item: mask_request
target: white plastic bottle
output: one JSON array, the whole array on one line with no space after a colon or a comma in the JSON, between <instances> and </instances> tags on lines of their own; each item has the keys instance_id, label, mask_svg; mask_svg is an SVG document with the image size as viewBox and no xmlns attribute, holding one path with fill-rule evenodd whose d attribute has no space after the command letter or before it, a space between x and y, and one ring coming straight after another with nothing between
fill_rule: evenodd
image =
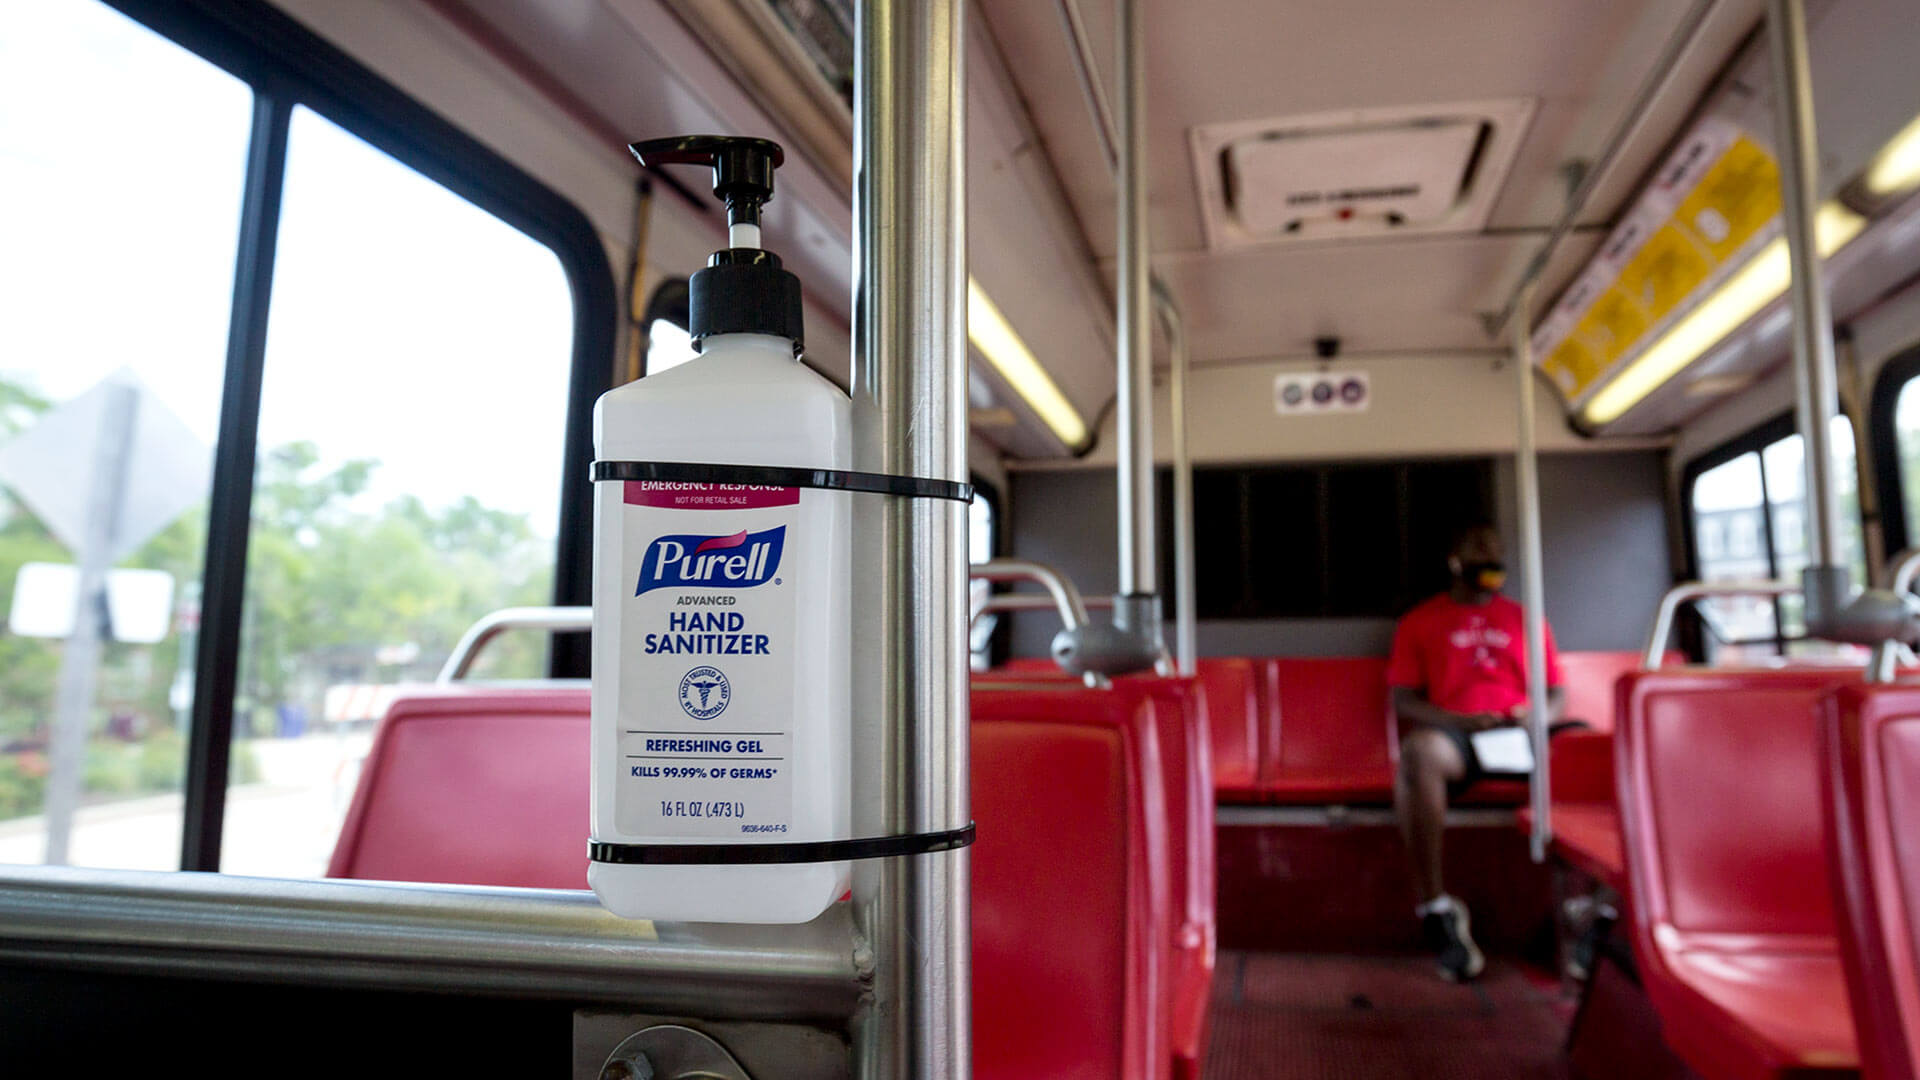
<instances>
[{"instance_id":1,"label":"white plastic bottle","mask_svg":"<svg viewBox=\"0 0 1920 1080\"><path fill-rule=\"evenodd\" d=\"M730 859L726 846L804 843L848 838L850 494L811 487L660 480L596 479L592 708L592 887L606 908L625 917L712 922L806 922L823 912L849 886L849 862L659 864L629 859L668 845L699 845L701 858ZM646 462L846 470L850 464L850 402L844 393L800 363L799 283L758 245L758 205L769 197L780 148L760 140L696 137L635 146L644 162L689 161L715 165L715 193L727 198L734 242L692 279L692 330L700 355L688 364L613 389L595 409L596 476L644 474Z\"/></svg>"}]
</instances>

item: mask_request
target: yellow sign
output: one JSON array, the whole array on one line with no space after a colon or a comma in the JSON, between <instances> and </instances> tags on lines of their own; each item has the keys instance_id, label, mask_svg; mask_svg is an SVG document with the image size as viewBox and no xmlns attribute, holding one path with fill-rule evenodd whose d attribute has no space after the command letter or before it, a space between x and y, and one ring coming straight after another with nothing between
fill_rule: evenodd
<instances>
[{"instance_id":1,"label":"yellow sign","mask_svg":"<svg viewBox=\"0 0 1920 1080\"><path fill-rule=\"evenodd\" d=\"M1621 271L1615 288L1629 296L1638 304L1649 322L1656 322L1676 308L1708 275L1718 260L1710 256L1701 243L1675 225L1669 224L1657 231Z\"/></svg>"},{"instance_id":2,"label":"yellow sign","mask_svg":"<svg viewBox=\"0 0 1920 1080\"><path fill-rule=\"evenodd\" d=\"M1711 121L1689 135L1659 171L1581 277L1563 295L1536 338L1536 352L1544 356L1540 365L1570 399L1580 396L1640 346L1649 333L1680 309L1719 269L1768 229L1781 210L1777 162L1763 146L1723 121Z\"/></svg>"},{"instance_id":3,"label":"yellow sign","mask_svg":"<svg viewBox=\"0 0 1920 1080\"><path fill-rule=\"evenodd\" d=\"M1777 165L1771 156L1744 134L1733 142L1679 206L1671 220L1699 239L1716 264L1727 260L1781 211L1781 200Z\"/></svg>"}]
</instances>

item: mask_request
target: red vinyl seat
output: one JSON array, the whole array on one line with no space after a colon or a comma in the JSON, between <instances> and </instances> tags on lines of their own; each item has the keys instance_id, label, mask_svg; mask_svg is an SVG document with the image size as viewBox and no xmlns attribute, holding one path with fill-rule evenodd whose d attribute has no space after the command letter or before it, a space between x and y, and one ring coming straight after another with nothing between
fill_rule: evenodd
<instances>
[{"instance_id":1,"label":"red vinyl seat","mask_svg":"<svg viewBox=\"0 0 1920 1080\"><path fill-rule=\"evenodd\" d=\"M1831 891L1835 901L1842 963L1857 1025L1863 1072L1869 1080L1912 1080L1920 1075L1920 831L1920 692L1920 685L1845 687L1825 701L1821 723L1823 793Z\"/></svg>"},{"instance_id":2,"label":"red vinyl seat","mask_svg":"<svg viewBox=\"0 0 1920 1080\"><path fill-rule=\"evenodd\" d=\"M1256 661L1245 657L1197 658L1194 674L1205 690L1206 722L1211 761L1212 785L1220 802L1257 802L1260 764L1262 703L1259 692L1260 673Z\"/></svg>"},{"instance_id":3,"label":"red vinyl seat","mask_svg":"<svg viewBox=\"0 0 1920 1080\"><path fill-rule=\"evenodd\" d=\"M1854 1075L1858 1059L1837 947L1820 820L1814 707L1824 691L1855 676L1847 671L1792 670L1649 672L1627 675L1619 685L1619 730L1614 734L1622 829L1632 898L1633 945L1645 989L1674 1051L1703 1076L1717 1078Z\"/></svg>"},{"instance_id":4,"label":"red vinyl seat","mask_svg":"<svg viewBox=\"0 0 1920 1080\"><path fill-rule=\"evenodd\" d=\"M1610 732L1614 729L1616 709L1615 694L1616 685L1620 676L1641 670L1644 653L1637 651L1576 651L1560 653L1559 657L1566 703L1563 715L1566 720L1583 722L1594 731ZM1684 662L1684 656L1676 652L1668 652L1662 666L1670 666Z\"/></svg>"},{"instance_id":5,"label":"red vinyl seat","mask_svg":"<svg viewBox=\"0 0 1920 1080\"><path fill-rule=\"evenodd\" d=\"M436 688L396 699L377 730L327 871L328 877L505 886L586 889L586 843L589 827L588 689L584 687Z\"/></svg>"},{"instance_id":6,"label":"red vinyl seat","mask_svg":"<svg viewBox=\"0 0 1920 1080\"><path fill-rule=\"evenodd\" d=\"M1213 800L1205 716L1209 700L1200 681L1146 675L1117 678L1109 690L1087 689L1077 681L1042 671L996 684L991 673L975 680L975 688L1017 689L1023 686L1035 693L1048 694L1058 710L1080 710L1086 702L1087 716L1102 716L1113 700L1146 705L1142 717L1153 725L1159 753L1169 889L1166 976L1166 1027L1178 1076L1198 1076L1206 1048L1207 1018L1217 948ZM1134 714L1120 714L1130 722Z\"/></svg>"},{"instance_id":7,"label":"red vinyl seat","mask_svg":"<svg viewBox=\"0 0 1920 1080\"><path fill-rule=\"evenodd\" d=\"M1552 852L1559 858L1619 892L1626 890L1627 878L1615 796L1613 736L1608 732L1574 730L1555 735L1550 746ZM1517 820L1522 831L1532 831L1532 808L1520 807Z\"/></svg>"},{"instance_id":8,"label":"red vinyl seat","mask_svg":"<svg viewBox=\"0 0 1920 1080\"><path fill-rule=\"evenodd\" d=\"M1384 658L1280 658L1267 660L1266 744L1260 789L1265 802L1285 804L1382 803L1390 800L1393 783L1393 752L1389 742L1390 713Z\"/></svg>"},{"instance_id":9,"label":"red vinyl seat","mask_svg":"<svg viewBox=\"0 0 1920 1080\"><path fill-rule=\"evenodd\" d=\"M983 1080L1037 1077L1158 1080L1171 1074L1172 1061L1165 1035L1169 910L1164 795L1156 729L1144 697L1076 692L1071 688L975 688L972 700L972 804L979 835L972 849L974 1068Z\"/></svg>"}]
</instances>

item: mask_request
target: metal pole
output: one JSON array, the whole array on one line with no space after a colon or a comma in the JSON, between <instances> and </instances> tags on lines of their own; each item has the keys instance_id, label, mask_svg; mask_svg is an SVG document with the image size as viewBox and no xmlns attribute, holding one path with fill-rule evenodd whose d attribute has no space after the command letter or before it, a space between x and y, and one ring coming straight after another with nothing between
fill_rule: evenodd
<instances>
[{"instance_id":1,"label":"metal pole","mask_svg":"<svg viewBox=\"0 0 1920 1080\"><path fill-rule=\"evenodd\" d=\"M1169 386L1171 425L1175 617L1175 655L1179 674L1190 677L1195 673L1196 647L1194 576L1192 469L1189 442L1187 391L1190 358L1183 320L1170 295L1156 282L1153 294L1168 343L1170 366Z\"/></svg>"},{"instance_id":2,"label":"metal pole","mask_svg":"<svg viewBox=\"0 0 1920 1080\"><path fill-rule=\"evenodd\" d=\"M1830 569L1842 565L1839 549L1841 532L1829 422L1836 412L1838 395L1829 306L1815 238L1815 218L1818 195L1818 159L1803 0L1769 0L1768 35L1776 93L1774 107L1776 145L1783 200L1783 226L1787 238L1792 272L1790 288L1797 424L1803 439L1812 570ZM1809 623L1818 623L1810 609Z\"/></svg>"},{"instance_id":3,"label":"metal pole","mask_svg":"<svg viewBox=\"0 0 1920 1080\"><path fill-rule=\"evenodd\" d=\"M84 760L89 716L92 712L105 611L106 583L125 485L138 402L137 389L125 383L115 383L105 393L92 453L85 530L75 555L78 569L73 627L64 645L59 672L45 805L46 834L45 863L61 866L69 861L71 832L84 785Z\"/></svg>"},{"instance_id":4,"label":"metal pole","mask_svg":"<svg viewBox=\"0 0 1920 1080\"><path fill-rule=\"evenodd\" d=\"M1152 383L1152 314L1149 280L1150 257L1147 214L1144 0L1116 0L1120 90L1117 195L1117 399L1116 403L1119 542L1118 604L1115 609L1115 627L1140 635L1157 648L1160 642L1154 500L1155 491L1151 423Z\"/></svg>"},{"instance_id":5,"label":"metal pole","mask_svg":"<svg viewBox=\"0 0 1920 1080\"><path fill-rule=\"evenodd\" d=\"M1531 851L1535 863L1544 862L1552 835L1550 802L1551 788L1548 748L1549 707L1546 662L1546 633L1540 499L1535 428L1534 376L1531 343L1531 307L1533 294L1530 288L1523 292L1510 327L1512 335L1512 359L1516 374L1518 427L1516 450L1516 466L1521 544L1522 584L1527 663L1528 723L1535 763L1529 787L1533 819Z\"/></svg>"},{"instance_id":6,"label":"metal pole","mask_svg":"<svg viewBox=\"0 0 1920 1080\"><path fill-rule=\"evenodd\" d=\"M961 0L860 0L857 18L853 207L856 239L852 385L856 470L966 481L966 253ZM853 663L854 835L875 836L944 831L968 824L967 508L956 501L855 496L856 625ZM853 1023L856 1078L964 1080L971 1074L968 856L964 850L858 862L853 876L857 957L870 970L871 992Z\"/></svg>"}]
</instances>

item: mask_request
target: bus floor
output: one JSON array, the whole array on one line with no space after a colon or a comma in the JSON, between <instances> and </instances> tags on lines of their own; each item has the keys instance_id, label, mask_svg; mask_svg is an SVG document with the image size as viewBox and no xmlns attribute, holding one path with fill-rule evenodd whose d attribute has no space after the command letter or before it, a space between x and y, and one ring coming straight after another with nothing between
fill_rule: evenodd
<instances>
[{"instance_id":1,"label":"bus floor","mask_svg":"<svg viewBox=\"0 0 1920 1080\"><path fill-rule=\"evenodd\" d=\"M1571 1077L1564 1046L1575 1003L1552 977L1511 958L1490 956L1482 978L1459 986L1439 979L1430 956L1409 954L1348 955L1223 950L1217 967L1206 1080L1523 1080L1560 1080Z\"/></svg>"}]
</instances>

